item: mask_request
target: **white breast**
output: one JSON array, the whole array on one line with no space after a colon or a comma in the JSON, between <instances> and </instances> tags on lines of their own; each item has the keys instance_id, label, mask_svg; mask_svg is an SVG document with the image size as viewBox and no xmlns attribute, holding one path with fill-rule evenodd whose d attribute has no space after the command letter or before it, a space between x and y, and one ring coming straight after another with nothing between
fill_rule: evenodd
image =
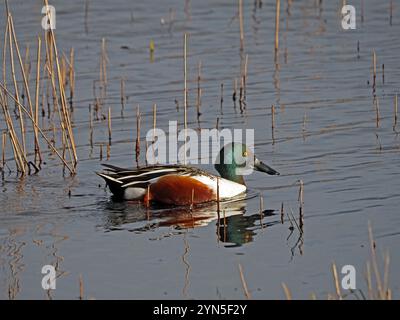
<instances>
[{"instance_id":1,"label":"white breast","mask_svg":"<svg viewBox=\"0 0 400 320\"><path fill-rule=\"evenodd\" d=\"M146 192L146 189L142 188L128 187L124 190L124 199L127 200L137 200L143 198Z\"/></svg>"},{"instance_id":2,"label":"white breast","mask_svg":"<svg viewBox=\"0 0 400 320\"><path fill-rule=\"evenodd\" d=\"M223 178L219 178L219 191L220 199L224 199L234 197L246 191L246 186L229 180ZM213 190L216 195L217 193L217 177L215 177L199 175L200 176L193 176L191 177L203 183L209 187Z\"/></svg>"}]
</instances>

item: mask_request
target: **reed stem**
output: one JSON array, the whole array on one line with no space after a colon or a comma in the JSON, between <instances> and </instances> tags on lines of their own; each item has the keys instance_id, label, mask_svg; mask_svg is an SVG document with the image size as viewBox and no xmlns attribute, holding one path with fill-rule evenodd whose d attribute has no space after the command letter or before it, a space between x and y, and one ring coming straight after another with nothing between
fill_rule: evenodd
<instances>
[{"instance_id":1,"label":"reed stem","mask_svg":"<svg viewBox=\"0 0 400 320\"><path fill-rule=\"evenodd\" d=\"M248 289L247 283L246 283L241 264L239 262L238 268L239 266L239 270L241 281L246 299L251 299L251 296Z\"/></svg>"},{"instance_id":2,"label":"reed stem","mask_svg":"<svg viewBox=\"0 0 400 320\"><path fill-rule=\"evenodd\" d=\"M112 122L111 117L111 109L109 106L108 111L108 131L109 139L109 143L111 146L112 136L112 131L111 120Z\"/></svg>"},{"instance_id":3,"label":"reed stem","mask_svg":"<svg viewBox=\"0 0 400 320\"><path fill-rule=\"evenodd\" d=\"M6 161L5 160L5 156L6 142L6 138L7 134L6 131L3 131L2 134L2 167L1 165L2 170L4 170Z\"/></svg>"},{"instance_id":4,"label":"reed stem","mask_svg":"<svg viewBox=\"0 0 400 320\"><path fill-rule=\"evenodd\" d=\"M74 60L74 48L71 48L70 53L70 59L69 76L70 94L70 108L72 112L73 110L73 101L75 86L75 79Z\"/></svg>"},{"instance_id":5,"label":"reed stem","mask_svg":"<svg viewBox=\"0 0 400 320\"><path fill-rule=\"evenodd\" d=\"M185 33L184 36L184 53L183 51L184 57L184 134L185 138L184 147L184 163L186 166L186 142L187 122L187 93L188 95L187 86L187 33Z\"/></svg>"},{"instance_id":6,"label":"reed stem","mask_svg":"<svg viewBox=\"0 0 400 320\"><path fill-rule=\"evenodd\" d=\"M288 300L292 300L292 295L289 289L286 284L282 282L282 287L284 291L286 299Z\"/></svg>"},{"instance_id":7,"label":"reed stem","mask_svg":"<svg viewBox=\"0 0 400 320\"><path fill-rule=\"evenodd\" d=\"M303 211L304 203L304 184L302 180L299 180L300 187L299 188L299 194L298 198L299 204L299 223L300 231L303 232L304 220L304 209Z\"/></svg>"},{"instance_id":8,"label":"reed stem","mask_svg":"<svg viewBox=\"0 0 400 320\"><path fill-rule=\"evenodd\" d=\"M336 264L334 263L332 263L332 270L334 281L335 286L336 294L339 300L342 300L342 297L339 282L337 270Z\"/></svg>"},{"instance_id":9,"label":"reed stem","mask_svg":"<svg viewBox=\"0 0 400 320\"><path fill-rule=\"evenodd\" d=\"M198 68L197 85L197 101L196 105L197 109L197 118L198 116L198 119L201 114L200 110L201 106L201 96L202 92L200 82L201 84L201 71L202 63L200 60L198 63Z\"/></svg>"},{"instance_id":10,"label":"reed stem","mask_svg":"<svg viewBox=\"0 0 400 320\"><path fill-rule=\"evenodd\" d=\"M243 0L239 0L239 19L240 37L240 51L243 52L244 48L244 35L243 18Z\"/></svg>"},{"instance_id":11,"label":"reed stem","mask_svg":"<svg viewBox=\"0 0 400 320\"><path fill-rule=\"evenodd\" d=\"M121 78L120 85L120 96L121 102L121 115L122 117L124 113L125 103L125 79L123 78Z\"/></svg>"},{"instance_id":12,"label":"reed stem","mask_svg":"<svg viewBox=\"0 0 400 320\"><path fill-rule=\"evenodd\" d=\"M27 109L16 100L13 96L8 90L8 89L3 86L4 85L0 83L0 87L17 103L18 103L22 110L26 113L33 123L33 125L34 125L45 140L53 151L55 152L60 159L69 170L71 174L75 174L75 170L71 168L65 160L59 153L55 147L52 144L38 125Z\"/></svg>"},{"instance_id":13,"label":"reed stem","mask_svg":"<svg viewBox=\"0 0 400 320\"><path fill-rule=\"evenodd\" d=\"M34 115L35 121L38 125L39 121L39 106L40 84L40 74L41 52L41 39L39 35L38 40L37 57L36 78L35 104L35 111ZM39 163L38 164L40 168L42 161L38 136L38 130L36 126L32 126L34 127L35 143L35 163Z\"/></svg>"},{"instance_id":14,"label":"reed stem","mask_svg":"<svg viewBox=\"0 0 400 320\"><path fill-rule=\"evenodd\" d=\"M376 53L374 49L373 51L373 92L375 95L376 87Z\"/></svg>"},{"instance_id":15,"label":"reed stem","mask_svg":"<svg viewBox=\"0 0 400 320\"><path fill-rule=\"evenodd\" d=\"M280 14L280 0L276 0L276 8L275 25L275 55L276 57L279 49L279 32Z\"/></svg>"},{"instance_id":16,"label":"reed stem","mask_svg":"<svg viewBox=\"0 0 400 320\"><path fill-rule=\"evenodd\" d=\"M393 129L395 132L396 128L398 119L398 94L396 94L394 100L394 120Z\"/></svg>"},{"instance_id":17,"label":"reed stem","mask_svg":"<svg viewBox=\"0 0 400 320\"><path fill-rule=\"evenodd\" d=\"M140 108L138 104L137 108L136 119L136 141L135 150L135 154L136 164L138 168L139 166L140 146L140 131L141 119Z\"/></svg>"},{"instance_id":18,"label":"reed stem","mask_svg":"<svg viewBox=\"0 0 400 320\"><path fill-rule=\"evenodd\" d=\"M19 92L16 77L14 62L13 46L12 41L12 19L10 13L8 16L8 28L10 59L11 73L14 86L15 96L15 97L17 101L18 102L16 106L18 110L18 112L20 127L22 143L22 151L24 155L25 157L26 155L26 147L25 130L24 119L23 114L20 107L19 106L20 99L19 98ZM25 172L25 168L19 168L22 170L22 174L26 173Z\"/></svg>"}]
</instances>

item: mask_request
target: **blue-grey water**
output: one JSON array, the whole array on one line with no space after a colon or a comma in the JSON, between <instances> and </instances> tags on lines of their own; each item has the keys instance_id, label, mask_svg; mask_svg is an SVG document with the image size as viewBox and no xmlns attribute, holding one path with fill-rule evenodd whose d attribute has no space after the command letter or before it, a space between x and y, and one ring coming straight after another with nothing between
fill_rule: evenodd
<instances>
[{"instance_id":1,"label":"blue-grey water","mask_svg":"<svg viewBox=\"0 0 400 320\"><path fill-rule=\"evenodd\" d=\"M283 281L296 299L309 298L312 292L321 300L336 292L330 265L353 265L357 272L357 293L348 298L369 296L365 279L366 264L369 259L368 221L373 227L380 269L383 275L382 253L390 253L389 285L394 299L399 297L400 271L400 191L400 138L394 129L394 97L400 90L400 5L395 1L390 25L390 1L362 1L354 1L357 17L356 30L342 30L340 10L343 1L290 1L281 1L279 56L274 60L275 1L263 0L261 9L251 1L244 1L244 49L241 55L237 1L167 1L50 1L56 10L56 33L58 49L68 57L71 47L75 52L76 89L74 99L73 123L79 161L76 176L64 175L59 159L41 142L46 163L37 175L17 177L9 141L6 148L7 163L12 172L5 168L0 184L0 299L76 299L79 295L79 277L83 282L84 298L139 299L245 298L239 270L240 263L252 299L284 299ZM183 118L183 33L188 32L188 128L215 128L218 119L219 128L255 128L255 153L282 174L276 177L255 173L246 179L250 189L246 199L226 205L227 216L218 223L215 206L197 208L192 215L186 210L146 209L137 204L113 201L101 178L94 174L103 162L124 166L135 166L136 109L139 104L142 115L142 140L153 124L153 104L157 103L157 127L167 130L169 120L177 120L182 129ZM35 76L36 38L41 33L42 1L11 0L9 4L22 52L29 43L33 81ZM94 120L93 147L89 140L89 106L94 104L93 81L98 80L102 37L107 47L107 96L101 111L106 116L110 106L112 114L112 143L108 161L105 153L108 140L107 120ZM232 100L234 78L239 80L246 53L248 57L246 88L246 108L241 112L239 102ZM55 265L57 273L56 289L49 292L42 289L42 265ZM304 233L300 233L291 216L298 222L298 180L304 181ZM377 126L372 79L372 50L377 56L376 96L379 102L380 121ZM202 64L201 86L202 90L201 117L196 118L197 72L199 60ZM125 109L121 117L120 80L125 78ZM0 31L6 27L4 3L0 7ZM44 116L40 123L51 137L51 121ZM275 127L272 132L271 104L275 106ZM260 217L260 193L263 198L264 215ZM6 130L3 114L0 118L0 130ZM150 57L149 46L154 41L154 55ZM282 203L284 208L283 224L280 214ZM141 165L145 150L142 142ZM104 158L100 162L100 144ZM221 83L224 87L221 106ZM210 164L206 169L215 172Z\"/></svg>"}]
</instances>

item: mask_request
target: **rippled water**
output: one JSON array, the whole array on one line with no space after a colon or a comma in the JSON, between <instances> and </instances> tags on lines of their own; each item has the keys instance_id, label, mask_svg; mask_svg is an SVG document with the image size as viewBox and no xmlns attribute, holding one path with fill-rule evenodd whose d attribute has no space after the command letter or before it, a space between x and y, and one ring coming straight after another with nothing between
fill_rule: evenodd
<instances>
[{"instance_id":1,"label":"rippled water","mask_svg":"<svg viewBox=\"0 0 400 320\"><path fill-rule=\"evenodd\" d=\"M364 274L369 257L368 220L372 223L378 249L390 251L390 285L394 298L399 298L400 268L399 162L400 140L393 128L393 96L399 92L400 68L399 57L400 7L394 6L392 25L389 24L389 1L364 1L364 19L362 23L360 1L356 1L357 30L342 31L340 12L342 1L324 1L320 7L313 1L294 1L288 13L287 1L282 1L279 60L274 60L274 37L275 1L263 1L262 8L255 8L253 1L244 1L244 55L240 55L237 1L187 1L150 1L134 3L126 0L106 1L88 1L87 15L84 1L67 2L55 1L58 48L67 54L72 46L75 50L76 90L74 101L74 130L79 160L77 176L64 178L58 159L47 152L47 163L38 174L19 178L6 170L0 182L0 298L49 298L48 293L41 288L41 266L52 263L57 269L57 289L49 293L52 299L77 298L79 294L79 278L81 274L85 298L245 298L238 267L242 266L247 285L253 298L284 298L281 282L286 283L295 298L308 298L312 291L322 300L335 291L330 266L333 260L339 266L353 264L357 271L357 287L367 294ZM123 166L133 166L136 134L136 104L140 105L142 116L142 138L152 126L152 104L157 103L157 125L166 131L169 119L183 123L183 69L182 52L184 32L188 32L189 99L188 126L192 128L214 128L219 117L219 128L255 128L256 154L282 173L277 177L254 173L247 180L250 191L245 198L225 205L226 215L219 223L215 206L199 207L191 214L182 209L172 210L154 208L149 212L137 204L113 201L103 182L94 172L100 169L100 145L103 144L103 161ZM105 156L108 139L107 121L94 121L94 147L89 144L89 104L93 105L93 81L98 80L102 37L106 39L109 62L107 70L108 84L104 113L111 107L113 135L109 161ZM36 36L40 33L41 1L17 1L10 1L19 42L31 44L31 58L35 58ZM232 100L234 78L240 78L240 63L248 53L248 70L245 111L241 113ZM291 212L298 219L298 179L304 180L304 232L302 236L287 219ZM372 50L376 50L378 70L376 94L380 107L380 120L377 128L371 76ZM202 62L202 103L200 121L196 119L197 65ZM120 80L123 76L127 102L121 117ZM271 104L276 106L274 133L271 128ZM264 215L259 214L259 193L263 195ZM4 30L4 7L2 3L0 30ZM152 39L155 45L154 57L150 57L149 46ZM221 106L220 87L224 83L224 99ZM283 202L285 215L282 224L280 210ZM49 127L48 120L42 119L43 127ZM0 130L6 129L2 118Z\"/></svg>"}]
</instances>

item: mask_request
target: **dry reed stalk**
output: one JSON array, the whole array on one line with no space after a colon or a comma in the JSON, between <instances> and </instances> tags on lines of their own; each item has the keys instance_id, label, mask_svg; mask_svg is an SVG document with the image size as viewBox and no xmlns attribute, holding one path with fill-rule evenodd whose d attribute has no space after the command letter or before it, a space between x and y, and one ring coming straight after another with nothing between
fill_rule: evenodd
<instances>
[{"instance_id":1,"label":"dry reed stalk","mask_svg":"<svg viewBox=\"0 0 400 320\"><path fill-rule=\"evenodd\" d=\"M282 201L281 206L280 214L281 224L285 223L284 222L284 204Z\"/></svg>"},{"instance_id":2,"label":"dry reed stalk","mask_svg":"<svg viewBox=\"0 0 400 320\"><path fill-rule=\"evenodd\" d=\"M240 263L239 264L238 266L241 280L241 282L243 287L244 293L247 299L251 299L251 296L248 290L248 287L244 276L242 267Z\"/></svg>"},{"instance_id":3,"label":"dry reed stalk","mask_svg":"<svg viewBox=\"0 0 400 320\"><path fill-rule=\"evenodd\" d=\"M153 144L155 141L156 132L156 128L157 112L157 105L155 104L153 104Z\"/></svg>"},{"instance_id":4,"label":"dry reed stalk","mask_svg":"<svg viewBox=\"0 0 400 320\"><path fill-rule=\"evenodd\" d=\"M47 70L50 76L51 83L53 95L53 106L59 117L61 126L61 132L63 141L66 142L68 150L73 167L75 167L73 160L72 149L71 151L71 146L67 137L68 133L66 127L64 120L63 122L64 117L61 110L63 108L60 108L57 97L57 91L55 81L54 73L47 64ZM55 142L55 136L54 138L54 144Z\"/></svg>"},{"instance_id":5,"label":"dry reed stalk","mask_svg":"<svg viewBox=\"0 0 400 320\"><path fill-rule=\"evenodd\" d=\"M184 56L184 134L185 138L184 147L184 163L186 166L186 142L187 122L187 93L188 95L187 86L187 33L185 33L184 36L184 48L183 52Z\"/></svg>"},{"instance_id":6,"label":"dry reed stalk","mask_svg":"<svg viewBox=\"0 0 400 320\"><path fill-rule=\"evenodd\" d=\"M137 167L139 167L140 146L140 131L141 117L139 105L137 106L136 121L136 139L135 152L135 156Z\"/></svg>"},{"instance_id":7,"label":"dry reed stalk","mask_svg":"<svg viewBox=\"0 0 400 320\"><path fill-rule=\"evenodd\" d=\"M222 110L224 98L223 99L224 85L225 84L221 83L220 90L220 107Z\"/></svg>"},{"instance_id":8,"label":"dry reed stalk","mask_svg":"<svg viewBox=\"0 0 400 320\"><path fill-rule=\"evenodd\" d=\"M371 269L370 264L368 261L366 264L366 279L368 291L368 296L370 300L373 300L374 298L374 294L372 286L372 282Z\"/></svg>"},{"instance_id":9,"label":"dry reed stalk","mask_svg":"<svg viewBox=\"0 0 400 320\"><path fill-rule=\"evenodd\" d=\"M390 26L392 26L393 9L393 0L391 0L390 3L389 22Z\"/></svg>"},{"instance_id":10,"label":"dry reed stalk","mask_svg":"<svg viewBox=\"0 0 400 320\"><path fill-rule=\"evenodd\" d=\"M59 86L61 86L61 111L59 107L58 109L58 102L56 102L54 106L56 106L57 108L60 119L60 122L64 124L63 134L67 137L66 141L70 155L70 157L73 167L75 167L77 163L77 159L76 150L75 144L72 131L72 126L68 109L66 103L65 93L63 85L61 83L61 79L59 79ZM56 94L56 91L53 92ZM57 101L57 98L54 100Z\"/></svg>"},{"instance_id":11,"label":"dry reed stalk","mask_svg":"<svg viewBox=\"0 0 400 320\"><path fill-rule=\"evenodd\" d=\"M375 97L375 102L376 118L376 126L378 129L380 122L380 109L378 97Z\"/></svg>"},{"instance_id":12,"label":"dry reed stalk","mask_svg":"<svg viewBox=\"0 0 400 320\"><path fill-rule=\"evenodd\" d=\"M12 16L10 14L10 30L13 36L13 39L18 58L23 79L26 94L29 107L30 114L32 117L32 127L34 131L35 154L35 158L36 158L36 154L39 153L39 159L41 159L39 146L39 142L37 132L37 130L33 122L36 118L34 114L33 108L28 81L28 78L25 71L25 67L22 60L16 35L13 22ZM38 58L36 59L40 60L40 49L38 49ZM40 74L40 67L41 66L37 67L37 73ZM37 99L39 94L37 92ZM40 80L36 79L38 83L38 81ZM38 123L38 121L35 122Z\"/></svg>"},{"instance_id":13,"label":"dry reed stalk","mask_svg":"<svg viewBox=\"0 0 400 320\"><path fill-rule=\"evenodd\" d=\"M373 51L373 93L375 93L376 87L376 53L374 49Z\"/></svg>"},{"instance_id":14,"label":"dry reed stalk","mask_svg":"<svg viewBox=\"0 0 400 320\"><path fill-rule=\"evenodd\" d=\"M56 94L55 85L53 87L53 81L55 84L54 75L54 67L52 46L52 39L50 33L46 32L44 36L46 52L45 59L44 69L44 74L47 79L46 97L47 103L48 119L50 119L51 115L50 90L51 90L52 97L53 101L53 109L57 102L57 98Z\"/></svg>"},{"instance_id":15,"label":"dry reed stalk","mask_svg":"<svg viewBox=\"0 0 400 320\"><path fill-rule=\"evenodd\" d=\"M244 100L244 79L245 78L241 77L241 81L239 95L239 104L241 113L243 113L245 105Z\"/></svg>"},{"instance_id":16,"label":"dry reed stalk","mask_svg":"<svg viewBox=\"0 0 400 320\"><path fill-rule=\"evenodd\" d=\"M93 118L92 109L90 105L89 110L89 133L90 131L89 136L89 142L92 149L93 147Z\"/></svg>"},{"instance_id":17,"label":"dry reed stalk","mask_svg":"<svg viewBox=\"0 0 400 320\"><path fill-rule=\"evenodd\" d=\"M155 104L153 104L153 132L152 145L153 159L155 159L155 151L154 146L156 134L156 129L157 111L157 105ZM147 166L147 159L148 143L146 138L146 154L145 158L146 164Z\"/></svg>"},{"instance_id":18,"label":"dry reed stalk","mask_svg":"<svg viewBox=\"0 0 400 320\"><path fill-rule=\"evenodd\" d=\"M102 103L103 105L106 97L107 87L107 65L108 59L106 51L106 42L105 38L102 38L101 52L100 71L100 81L102 86L101 87L101 93Z\"/></svg>"},{"instance_id":19,"label":"dry reed stalk","mask_svg":"<svg viewBox=\"0 0 400 320\"><path fill-rule=\"evenodd\" d=\"M236 102L237 94L237 78L235 78L234 81L234 89L232 97L232 99L235 103Z\"/></svg>"},{"instance_id":20,"label":"dry reed stalk","mask_svg":"<svg viewBox=\"0 0 400 320\"><path fill-rule=\"evenodd\" d=\"M102 161L103 157L103 143L100 143L99 149L100 147L99 156L100 161Z\"/></svg>"},{"instance_id":21,"label":"dry reed stalk","mask_svg":"<svg viewBox=\"0 0 400 320\"><path fill-rule=\"evenodd\" d=\"M247 81L248 65L248 54L246 54L244 66L242 77L243 77L243 90L244 100L246 99L246 95Z\"/></svg>"},{"instance_id":22,"label":"dry reed stalk","mask_svg":"<svg viewBox=\"0 0 400 320\"><path fill-rule=\"evenodd\" d=\"M304 221L304 212L303 208L304 204L304 184L302 180L299 180L300 187L299 188L299 193L298 197L299 205L299 224L301 232L303 231Z\"/></svg>"},{"instance_id":23,"label":"dry reed stalk","mask_svg":"<svg viewBox=\"0 0 400 320\"><path fill-rule=\"evenodd\" d=\"M273 105L271 105L271 122L272 130L274 130L275 126L275 106Z\"/></svg>"},{"instance_id":24,"label":"dry reed stalk","mask_svg":"<svg viewBox=\"0 0 400 320\"><path fill-rule=\"evenodd\" d=\"M202 63L200 60L198 63L198 68L197 85L197 101L196 105L197 111L197 115L198 119L201 114L200 110L201 106L201 96L202 92L201 85L201 71Z\"/></svg>"},{"instance_id":25,"label":"dry reed stalk","mask_svg":"<svg viewBox=\"0 0 400 320\"><path fill-rule=\"evenodd\" d=\"M276 8L275 25L275 56L276 58L279 48L279 32L280 14L280 0L276 0Z\"/></svg>"},{"instance_id":26,"label":"dry reed stalk","mask_svg":"<svg viewBox=\"0 0 400 320\"><path fill-rule=\"evenodd\" d=\"M19 103L19 92L16 77L14 62L14 58L12 40L12 23L11 16L9 13L8 18L8 24L9 48L10 60L11 72L14 88L15 93L15 97L18 103ZM25 156L26 154L26 145L25 130L24 119L23 114L20 107L19 108L19 104L17 104L17 105L19 120L21 134L22 144L22 151ZM25 170L22 170L23 175L25 172Z\"/></svg>"},{"instance_id":27,"label":"dry reed stalk","mask_svg":"<svg viewBox=\"0 0 400 320\"><path fill-rule=\"evenodd\" d=\"M55 147L53 146L51 142L44 133L26 108L16 100L10 92L0 83L0 86L7 94L9 96L17 103L18 103L21 108L28 116L31 120L33 124L34 125L45 140L53 151L55 152L60 159L65 165L69 170L71 174L74 174L75 172L68 164L65 160L59 153Z\"/></svg>"},{"instance_id":28,"label":"dry reed stalk","mask_svg":"<svg viewBox=\"0 0 400 320\"><path fill-rule=\"evenodd\" d=\"M30 109L31 115L33 115L33 107L31 99L28 81L28 78L25 72L25 68L20 52L18 43L15 32L12 16L10 14L10 30L12 34L15 47L17 54L24 83L29 107Z\"/></svg>"},{"instance_id":29,"label":"dry reed stalk","mask_svg":"<svg viewBox=\"0 0 400 320\"><path fill-rule=\"evenodd\" d=\"M365 22L364 21L364 0L361 0L361 23Z\"/></svg>"},{"instance_id":30,"label":"dry reed stalk","mask_svg":"<svg viewBox=\"0 0 400 320\"><path fill-rule=\"evenodd\" d=\"M120 88L121 110L121 115L122 117L124 112L125 106L125 81L123 77L122 77L120 81Z\"/></svg>"},{"instance_id":31,"label":"dry reed stalk","mask_svg":"<svg viewBox=\"0 0 400 320\"><path fill-rule=\"evenodd\" d=\"M63 83L62 78L59 62L58 55L55 38L54 34L51 30L53 41L52 41L55 54L55 60L57 69L59 89L61 99L61 109L63 117L61 118L61 122L65 124L66 130L68 134L67 136L68 138L67 143L71 145L72 153L71 159L74 169L76 166L78 161L75 143L72 129L71 118L67 106L67 102L65 92L65 88Z\"/></svg>"},{"instance_id":32,"label":"dry reed stalk","mask_svg":"<svg viewBox=\"0 0 400 320\"><path fill-rule=\"evenodd\" d=\"M2 50L3 67L3 82L5 86L7 82L6 83L6 79L6 58L7 44L8 36L9 26L8 19L5 28L4 35L3 52Z\"/></svg>"},{"instance_id":33,"label":"dry reed stalk","mask_svg":"<svg viewBox=\"0 0 400 320\"><path fill-rule=\"evenodd\" d=\"M110 153L111 149L110 151L111 145L109 142L106 146L106 159L109 160L110 158Z\"/></svg>"},{"instance_id":34,"label":"dry reed stalk","mask_svg":"<svg viewBox=\"0 0 400 320\"><path fill-rule=\"evenodd\" d=\"M51 57L54 50L54 54L57 71L57 76L61 103L61 107L63 118L59 120L64 123L68 133L68 138L72 149L73 157L71 160L75 169L78 160L75 143L69 111L67 107L66 97L64 85L63 86L61 71L58 54L55 35L52 29L47 30L49 39L51 39L48 43L52 46L49 46L49 52L51 52L50 57ZM48 0L44 0L46 6L48 4ZM51 66L52 69L52 63Z\"/></svg>"},{"instance_id":35,"label":"dry reed stalk","mask_svg":"<svg viewBox=\"0 0 400 320\"><path fill-rule=\"evenodd\" d=\"M6 92L4 92L4 97L2 92L0 91L1 96L0 100L5 118L5 120L9 134L13 152L15 161L16 162L17 170L23 173L24 175L25 171L25 165L27 161L24 155L15 131L14 128L13 122L8 109L8 101ZM6 52L7 44L9 29L9 22L7 18L7 22L5 31L4 35L3 58L3 79L4 87L6 87ZM8 6L6 1L7 15L8 17Z\"/></svg>"},{"instance_id":36,"label":"dry reed stalk","mask_svg":"<svg viewBox=\"0 0 400 320\"><path fill-rule=\"evenodd\" d=\"M271 105L271 131L272 143L274 146L275 142L275 133L274 135L275 131L275 106L273 105Z\"/></svg>"},{"instance_id":37,"label":"dry reed stalk","mask_svg":"<svg viewBox=\"0 0 400 320\"><path fill-rule=\"evenodd\" d=\"M398 119L398 96L396 93L394 100L394 119L393 130L395 131Z\"/></svg>"},{"instance_id":38,"label":"dry reed stalk","mask_svg":"<svg viewBox=\"0 0 400 320\"><path fill-rule=\"evenodd\" d=\"M145 158L144 156L145 160L145 165L147 168L148 164L147 156L148 154L148 142L146 138L145 141ZM153 153L153 159L155 158L154 151Z\"/></svg>"},{"instance_id":39,"label":"dry reed stalk","mask_svg":"<svg viewBox=\"0 0 400 320\"><path fill-rule=\"evenodd\" d=\"M219 183L219 177L217 177L217 213L218 221L220 221L220 198Z\"/></svg>"},{"instance_id":40,"label":"dry reed stalk","mask_svg":"<svg viewBox=\"0 0 400 320\"><path fill-rule=\"evenodd\" d=\"M385 66L386 65L382 64L382 82L384 85L385 81Z\"/></svg>"},{"instance_id":41,"label":"dry reed stalk","mask_svg":"<svg viewBox=\"0 0 400 320\"><path fill-rule=\"evenodd\" d=\"M26 46L25 50L24 67L25 72L27 76L28 81L29 83L31 69L30 56L30 47L29 42Z\"/></svg>"},{"instance_id":42,"label":"dry reed stalk","mask_svg":"<svg viewBox=\"0 0 400 320\"><path fill-rule=\"evenodd\" d=\"M70 95L69 99L71 112L73 109L73 101L75 86L75 78L74 59L74 48L71 48L70 51L70 57L69 76Z\"/></svg>"},{"instance_id":43,"label":"dry reed stalk","mask_svg":"<svg viewBox=\"0 0 400 320\"><path fill-rule=\"evenodd\" d=\"M292 300L292 295L289 289L286 284L282 282L282 284L281 284L285 294L286 299L288 300Z\"/></svg>"},{"instance_id":44,"label":"dry reed stalk","mask_svg":"<svg viewBox=\"0 0 400 320\"><path fill-rule=\"evenodd\" d=\"M337 270L336 264L334 263L332 263L332 273L333 275L335 288L336 294L339 300L342 300L342 297L339 282Z\"/></svg>"},{"instance_id":45,"label":"dry reed stalk","mask_svg":"<svg viewBox=\"0 0 400 320\"><path fill-rule=\"evenodd\" d=\"M368 230L370 245L372 263L372 267L375 275L376 286L377 285L378 296L381 300L385 298L385 294L383 289L381 277L378 266L376 254L376 247L375 242L373 237L372 228L370 222L368 224Z\"/></svg>"},{"instance_id":46,"label":"dry reed stalk","mask_svg":"<svg viewBox=\"0 0 400 320\"><path fill-rule=\"evenodd\" d=\"M240 51L243 51L244 49L244 35L243 18L243 0L239 0L239 20L240 38Z\"/></svg>"},{"instance_id":47,"label":"dry reed stalk","mask_svg":"<svg viewBox=\"0 0 400 320\"><path fill-rule=\"evenodd\" d=\"M384 255L384 267L383 286L383 291L385 295L385 299L387 300L391 300L391 295L389 287L389 272L390 256L388 252L387 251Z\"/></svg>"},{"instance_id":48,"label":"dry reed stalk","mask_svg":"<svg viewBox=\"0 0 400 320\"><path fill-rule=\"evenodd\" d=\"M1 166L4 171L5 163L6 163L5 158L6 141L6 136L7 134L4 130L2 133L2 166Z\"/></svg>"},{"instance_id":49,"label":"dry reed stalk","mask_svg":"<svg viewBox=\"0 0 400 320\"><path fill-rule=\"evenodd\" d=\"M39 106L40 84L40 79L41 47L41 39L39 35L38 40L37 56L36 75L36 80L35 101L35 109L34 118L36 123L38 124L39 122ZM42 161L42 159L38 137L38 130L36 126L32 126L34 127L35 145L35 163L39 162L39 168Z\"/></svg>"},{"instance_id":50,"label":"dry reed stalk","mask_svg":"<svg viewBox=\"0 0 400 320\"><path fill-rule=\"evenodd\" d=\"M31 66L30 63L30 47L29 43L28 43L25 49L24 63L23 65L24 71L27 76L27 79L29 83L30 77ZM25 86L21 85L21 96L24 106L25 104L25 96L24 87Z\"/></svg>"},{"instance_id":51,"label":"dry reed stalk","mask_svg":"<svg viewBox=\"0 0 400 320\"><path fill-rule=\"evenodd\" d=\"M2 106L3 111L7 128L10 138L11 143L13 148L14 157L17 169L17 170L23 174L25 174L25 166L28 162L25 156L22 151L18 138L15 132L13 124L12 119L9 112L6 99L6 90L3 97L3 92L0 91L1 97L0 102Z\"/></svg>"},{"instance_id":52,"label":"dry reed stalk","mask_svg":"<svg viewBox=\"0 0 400 320\"><path fill-rule=\"evenodd\" d=\"M261 228L263 228L262 220L264 216L264 203L262 195L260 193L259 198L259 206L260 222Z\"/></svg>"},{"instance_id":53,"label":"dry reed stalk","mask_svg":"<svg viewBox=\"0 0 400 320\"><path fill-rule=\"evenodd\" d=\"M84 298L84 287L82 275L80 273L79 278L79 300L83 300Z\"/></svg>"},{"instance_id":54,"label":"dry reed stalk","mask_svg":"<svg viewBox=\"0 0 400 320\"><path fill-rule=\"evenodd\" d=\"M226 213L224 209L223 212L223 217L224 233L224 239L223 237L225 244L227 240L227 226Z\"/></svg>"},{"instance_id":55,"label":"dry reed stalk","mask_svg":"<svg viewBox=\"0 0 400 320\"><path fill-rule=\"evenodd\" d=\"M64 57L64 53L63 56L61 58L61 77L64 89L65 88L67 87L67 69L66 64L67 66L65 55ZM71 111L72 113L72 110Z\"/></svg>"},{"instance_id":56,"label":"dry reed stalk","mask_svg":"<svg viewBox=\"0 0 400 320\"><path fill-rule=\"evenodd\" d=\"M111 117L111 109L109 106L108 111L108 130L109 140L109 144L111 144L112 138L112 131L111 120L112 122Z\"/></svg>"},{"instance_id":57,"label":"dry reed stalk","mask_svg":"<svg viewBox=\"0 0 400 320\"><path fill-rule=\"evenodd\" d=\"M67 148L66 146L67 142L66 142L67 140L65 135L62 135L61 139L62 149L62 156L65 160L66 156L66 148ZM65 130L64 123L61 123L61 128L63 132ZM63 166L63 170L64 168L66 166Z\"/></svg>"}]
</instances>

